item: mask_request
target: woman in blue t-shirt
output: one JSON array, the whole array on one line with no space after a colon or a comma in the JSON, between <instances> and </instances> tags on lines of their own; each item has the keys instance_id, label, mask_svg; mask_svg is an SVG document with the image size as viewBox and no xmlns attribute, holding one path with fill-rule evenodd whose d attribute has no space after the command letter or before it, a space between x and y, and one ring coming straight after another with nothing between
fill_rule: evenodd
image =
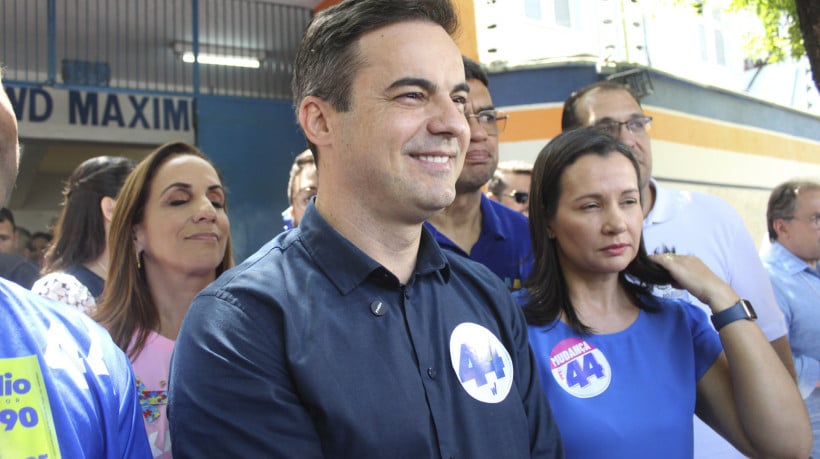
<instances>
[{"instance_id":1,"label":"woman in blue t-shirt","mask_svg":"<svg viewBox=\"0 0 820 459\"><path fill-rule=\"evenodd\" d=\"M811 446L811 429L798 389L755 322L753 308L696 258L669 253L647 257L641 238L643 216L638 164L628 147L598 129L588 128L562 133L541 150L534 167L530 204L530 228L536 262L525 293L519 295L530 327L528 335L539 365L540 376L563 437L568 458L693 457L692 416L694 412L741 451L753 457L808 457ZM716 333L701 310L683 301L658 298L649 293L653 285L672 283L684 288L712 309Z\"/></svg>"}]
</instances>

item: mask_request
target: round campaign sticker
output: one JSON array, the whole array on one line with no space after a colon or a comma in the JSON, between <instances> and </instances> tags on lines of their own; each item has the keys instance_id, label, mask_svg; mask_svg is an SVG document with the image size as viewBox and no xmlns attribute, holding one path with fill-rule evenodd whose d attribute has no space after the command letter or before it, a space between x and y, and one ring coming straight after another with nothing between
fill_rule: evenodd
<instances>
[{"instance_id":1,"label":"round campaign sticker","mask_svg":"<svg viewBox=\"0 0 820 459\"><path fill-rule=\"evenodd\" d=\"M510 354L497 337L488 329L478 324L466 322L458 325L450 335L450 351L453 368L466 392L477 400L487 403L498 403L504 400L509 393L513 382L514 369Z\"/></svg>"},{"instance_id":2,"label":"round campaign sticker","mask_svg":"<svg viewBox=\"0 0 820 459\"><path fill-rule=\"evenodd\" d=\"M558 343L552 350L549 357L551 373L560 386L568 393L579 398L588 398L597 396L607 389L611 381L611 367L603 353L586 341L579 338L567 338Z\"/></svg>"}]
</instances>

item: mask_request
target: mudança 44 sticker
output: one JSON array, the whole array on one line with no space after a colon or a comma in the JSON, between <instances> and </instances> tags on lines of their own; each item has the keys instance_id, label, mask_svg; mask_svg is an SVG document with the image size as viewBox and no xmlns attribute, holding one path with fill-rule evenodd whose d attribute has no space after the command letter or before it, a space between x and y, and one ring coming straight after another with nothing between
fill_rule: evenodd
<instances>
[{"instance_id":1,"label":"mudan\u00e7a 44 sticker","mask_svg":"<svg viewBox=\"0 0 820 459\"><path fill-rule=\"evenodd\" d=\"M578 338L567 338L558 343L551 351L549 358L551 373L560 386L568 393L579 398L588 398L597 396L607 389L611 381L611 367L603 353L585 340Z\"/></svg>"}]
</instances>

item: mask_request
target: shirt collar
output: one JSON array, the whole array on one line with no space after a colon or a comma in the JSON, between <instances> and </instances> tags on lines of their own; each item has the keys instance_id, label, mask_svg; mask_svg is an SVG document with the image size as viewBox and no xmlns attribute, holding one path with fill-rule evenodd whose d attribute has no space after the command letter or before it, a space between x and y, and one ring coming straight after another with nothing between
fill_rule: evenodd
<instances>
[{"instance_id":1,"label":"shirt collar","mask_svg":"<svg viewBox=\"0 0 820 459\"><path fill-rule=\"evenodd\" d=\"M807 263L792 253L778 241L773 241L767 252L765 252L763 258L770 264L776 264L781 269L789 274L796 274L804 271L818 275L817 271L812 269Z\"/></svg>"},{"instance_id":2,"label":"shirt collar","mask_svg":"<svg viewBox=\"0 0 820 459\"><path fill-rule=\"evenodd\" d=\"M299 226L300 237L306 250L322 272L329 278L342 295L346 295L371 276L386 282L398 283L397 279L380 264L346 239L339 233L324 219L311 201L307 207ZM422 228L419 251L413 277L437 273L441 282L448 282L450 275L450 264L427 228Z\"/></svg>"}]
</instances>

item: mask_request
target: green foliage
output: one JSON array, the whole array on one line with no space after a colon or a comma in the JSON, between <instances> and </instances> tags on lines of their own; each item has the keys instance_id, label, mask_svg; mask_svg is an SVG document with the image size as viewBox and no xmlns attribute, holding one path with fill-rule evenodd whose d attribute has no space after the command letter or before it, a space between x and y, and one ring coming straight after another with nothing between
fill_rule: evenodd
<instances>
[{"instance_id":1,"label":"green foliage","mask_svg":"<svg viewBox=\"0 0 820 459\"><path fill-rule=\"evenodd\" d=\"M790 57L796 60L806 55L798 20L795 0L732 0L730 10L739 11L744 10L753 12L760 18L762 25L762 34L748 37L748 47L749 57L771 63L784 61Z\"/></svg>"}]
</instances>

